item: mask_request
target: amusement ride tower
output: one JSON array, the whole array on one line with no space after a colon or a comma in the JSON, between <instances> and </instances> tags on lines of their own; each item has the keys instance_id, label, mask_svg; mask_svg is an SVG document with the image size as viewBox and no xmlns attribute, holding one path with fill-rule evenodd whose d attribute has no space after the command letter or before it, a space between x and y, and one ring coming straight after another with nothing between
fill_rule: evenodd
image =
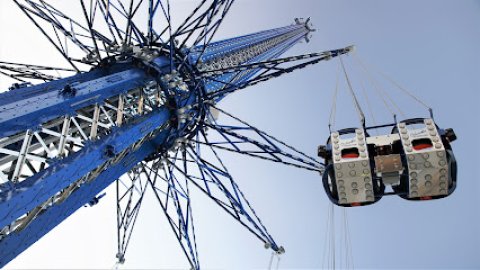
<instances>
[{"instance_id":1,"label":"amusement ride tower","mask_svg":"<svg viewBox=\"0 0 480 270\"><path fill-rule=\"evenodd\" d=\"M247 87L349 52L351 47L329 51L284 58L279 57L299 41L308 40L313 30L309 20L296 19L292 25L214 42L213 38L233 4L233 0L203 0L185 21L175 28L171 24L170 3L164 0L113 0L79 1L86 23L76 21L46 1L14 1L64 58L70 67L64 68L1 62L0 72L18 81L6 92L0 94L0 267L5 265L84 205L95 205L103 195L102 191L111 184L117 185L118 259L122 263L146 189L153 191L193 269L199 269L189 191L198 188L270 248L281 254L284 250L273 239L221 160L219 152L229 151L313 171L323 172L323 164L217 107L224 97ZM140 9L148 15L144 23L137 20ZM229 120L229 124L220 123L219 115Z\"/></svg>"}]
</instances>

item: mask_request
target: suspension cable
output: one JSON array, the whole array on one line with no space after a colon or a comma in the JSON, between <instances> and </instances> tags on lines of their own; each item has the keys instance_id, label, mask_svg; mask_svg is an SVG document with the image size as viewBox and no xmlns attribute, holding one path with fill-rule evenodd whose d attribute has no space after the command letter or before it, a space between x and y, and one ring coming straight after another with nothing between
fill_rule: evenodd
<instances>
[{"instance_id":1,"label":"suspension cable","mask_svg":"<svg viewBox=\"0 0 480 270\"><path fill-rule=\"evenodd\" d=\"M272 269L278 270L280 265L281 257L281 255L276 253L277 252L273 251L272 252L269 262L268 270L274 270ZM277 259L275 268L273 268L273 264L275 256Z\"/></svg>"},{"instance_id":2,"label":"suspension cable","mask_svg":"<svg viewBox=\"0 0 480 270\"><path fill-rule=\"evenodd\" d=\"M373 68L372 69L376 70L379 74L387 80L393 85L408 96L418 103L422 106L429 110L432 108L425 102L417 96L411 91L402 86L396 81L385 73L380 71L376 68L372 67L372 65L368 65ZM354 58L362 65L366 67L367 66L364 61L361 60L359 56L354 54Z\"/></svg>"},{"instance_id":3,"label":"suspension cable","mask_svg":"<svg viewBox=\"0 0 480 270\"><path fill-rule=\"evenodd\" d=\"M272 251L271 256L269 261L268 270L272 270L273 262L274 257L275 253L276 252Z\"/></svg>"},{"instance_id":4,"label":"suspension cable","mask_svg":"<svg viewBox=\"0 0 480 270\"><path fill-rule=\"evenodd\" d=\"M355 269L354 263L354 259L353 254L351 240L349 226L348 215L346 215L345 218L345 222L347 229L347 236L346 234L348 241L348 247L347 251L349 252L349 257L351 264L352 269Z\"/></svg>"},{"instance_id":5,"label":"suspension cable","mask_svg":"<svg viewBox=\"0 0 480 270\"><path fill-rule=\"evenodd\" d=\"M377 124L377 122L374 115L372 106L371 105L370 100L368 96L368 94L363 83L361 83L361 87L363 95L367 105L367 109L371 118L372 118L372 122L374 125L375 127ZM378 136L378 131L376 128L376 132Z\"/></svg>"},{"instance_id":6,"label":"suspension cable","mask_svg":"<svg viewBox=\"0 0 480 270\"><path fill-rule=\"evenodd\" d=\"M354 102L355 107L360 118L360 121L363 127L365 124L365 117L363 112L361 108L356 95L354 91L347 73L341 56L339 56L339 57L344 74L349 88L350 93Z\"/></svg>"},{"instance_id":7,"label":"suspension cable","mask_svg":"<svg viewBox=\"0 0 480 270\"><path fill-rule=\"evenodd\" d=\"M384 79L388 81L396 88L401 92L402 92L416 102L431 112L431 106L427 104L427 103L417 96L411 91L401 85L391 77L389 76L385 73L381 71L380 71L376 68L371 68L381 75ZM367 65L362 61L358 55L354 54L354 58L366 69Z\"/></svg>"},{"instance_id":8,"label":"suspension cable","mask_svg":"<svg viewBox=\"0 0 480 270\"><path fill-rule=\"evenodd\" d=\"M397 104L387 91L383 90L384 89L380 87L380 89L382 89L385 95L388 99L390 102L403 117L406 118L406 115L405 114Z\"/></svg>"},{"instance_id":9,"label":"suspension cable","mask_svg":"<svg viewBox=\"0 0 480 270\"><path fill-rule=\"evenodd\" d=\"M330 112L329 123L329 129L330 133L332 131L332 127L335 127L336 117L337 99L339 86L340 72L340 65L337 73L336 80L335 92L334 92L331 110Z\"/></svg>"},{"instance_id":10,"label":"suspension cable","mask_svg":"<svg viewBox=\"0 0 480 270\"><path fill-rule=\"evenodd\" d=\"M390 104L388 103L386 98L385 97L386 93L379 87L378 86L375 81L372 77L368 70L363 64L357 57L354 57L354 58L359 64L362 68L363 73L365 74L368 80L372 86L379 96L387 110L395 117L396 114L395 113Z\"/></svg>"},{"instance_id":11,"label":"suspension cable","mask_svg":"<svg viewBox=\"0 0 480 270\"><path fill-rule=\"evenodd\" d=\"M395 86L420 104L429 110L432 108L418 97L416 96L410 91L403 87L398 83L390 77L384 73L383 72L379 72L383 77L389 81Z\"/></svg>"},{"instance_id":12,"label":"suspension cable","mask_svg":"<svg viewBox=\"0 0 480 270\"><path fill-rule=\"evenodd\" d=\"M327 211L327 217L325 226L324 243L322 259L322 269L326 268L325 267L326 258L328 258L330 254L329 247L330 249L330 245L329 241L330 239L328 234L330 230L331 214L331 210Z\"/></svg>"},{"instance_id":13,"label":"suspension cable","mask_svg":"<svg viewBox=\"0 0 480 270\"><path fill-rule=\"evenodd\" d=\"M335 248L336 250L335 243L335 211L334 213L335 208L333 204L331 204L332 220L331 218L332 225L331 223L332 234L331 232L332 244L332 269L335 270L336 268L336 259Z\"/></svg>"},{"instance_id":14,"label":"suspension cable","mask_svg":"<svg viewBox=\"0 0 480 270\"><path fill-rule=\"evenodd\" d=\"M346 228L344 222L344 215L345 209L346 208L342 207L342 217L341 224L342 222L341 233L339 239L339 256L338 254L339 262L339 266L338 264L339 269L346 269L346 264L343 263L347 261L345 260L344 262L344 256L348 255L346 251L347 245L345 245L346 241L345 240L345 236ZM345 255L344 253L345 250Z\"/></svg>"},{"instance_id":15,"label":"suspension cable","mask_svg":"<svg viewBox=\"0 0 480 270\"><path fill-rule=\"evenodd\" d=\"M280 266L281 256L280 254L277 254L277 261L276 268L274 269L278 270Z\"/></svg>"},{"instance_id":16,"label":"suspension cable","mask_svg":"<svg viewBox=\"0 0 480 270\"><path fill-rule=\"evenodd\" d=\"M344 231L345 251L345 269L350 269L350 266L353 270L354 268L353 259L353 255L351 241L348 219L347 209L343 208L343 221Z\"/></svg>"},{"instance_id":17,"label":"suspension cable","mask_svg":"<svg viewBox=\"0 0 480 270\"><path fill-rule=\"evenodd\" d=\"M339 266L339 269L354 269L354 263L351 240L348 217L347 209L343 208L342 211L338 217L341 235L337 238L335 227L335 206L331 203L327 213L324 246L322 260L322 268L335 269ZM339 248L339 255L336 254L338 248ZM340 245L337 247L337 240ZM337 263L337 257L339 260Z\"/></svg>"}]
</instances>

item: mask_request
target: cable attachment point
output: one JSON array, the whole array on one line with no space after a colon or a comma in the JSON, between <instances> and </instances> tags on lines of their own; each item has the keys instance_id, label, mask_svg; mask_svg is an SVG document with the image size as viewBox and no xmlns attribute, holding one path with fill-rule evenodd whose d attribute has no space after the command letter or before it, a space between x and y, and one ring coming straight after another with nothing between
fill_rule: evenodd
<instances>
[{"instance_id":1,"label":"cable attachment point","mask_svg":"<svg viewBox=\"0 0 480 270\"><path fill-rule=\"evenodd\" d=\"M59 94L65 98L72 98L76 96L77 90L75 87L76 84L75 83L73 84L67 84L64 88L60 90Z\"/></svg>"},{"instance_id":2,"label":"cable attachment point","mask_svg":"<svg viewBox=\"0 0 480 270\"><path fill-rule=\"evenodd\" d=\"M117 260L118 258L117 264L124 264L125 260L125 254L123 253L118 253L116 254Z\"/></svg>"},{"instance_id":3,"label":"cable attachment point","mask_svg":"<svg viewBox=\"0 0 480 270\"><path fill-rule=\"evenodd\" d=\"M348 53L352 52L352 53L356 51L356 46L355 45L351 45L347 47L346 46L346 50Z\"/></svg>"}]
</instances>

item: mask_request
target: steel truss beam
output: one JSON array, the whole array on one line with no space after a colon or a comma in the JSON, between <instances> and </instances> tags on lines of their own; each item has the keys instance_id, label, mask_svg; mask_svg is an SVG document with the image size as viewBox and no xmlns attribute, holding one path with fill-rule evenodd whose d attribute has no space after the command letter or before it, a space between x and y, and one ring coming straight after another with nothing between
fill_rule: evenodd
<instances>
[{"instance_id":1,"label":"steel truss beam","mask_svg":"<svg viewBox=\"0 0 480 270\"><path fill-rule=\"evenodd\" d=\"M141 161L152 152L156 148L151 144L142 144L136 151L127 154L115 164L105 169L96 176L95 181L86 182L78 189L70 194L70 196L66 197L62 203L52 203L48 208L43 210L26 226L20 231L1 237L0 246L0 266L3 266L14 258L67 218L77 210L90 201L92 197L99 193L111 184L112 180L120 177L124 172L130 168L130 165Z\"/></svg>"}]
</instances>

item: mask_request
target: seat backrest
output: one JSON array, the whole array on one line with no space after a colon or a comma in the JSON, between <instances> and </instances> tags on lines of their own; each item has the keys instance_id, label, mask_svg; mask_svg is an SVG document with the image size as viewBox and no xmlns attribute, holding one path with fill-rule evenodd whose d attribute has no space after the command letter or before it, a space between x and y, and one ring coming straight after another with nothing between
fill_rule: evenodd
<instances>
[{"instance_id":1,"label":"seat backrest","mask_svg":"<svg viewBox=\"0 0 480 270\"><path fill-rule=\"evenodd\" d=\"M373 202L374 198L372 174L365 133L364 129L355 129L354 134L348 134L340 135L337 131L330 134L330 139L332 147L332 158L334 166L335 180L338 192L340 204L349 204L369 202ZM347 138L343 138L345 135L354 135Z\"/></svg>"},{"instance_id":2,"label":"seat backrest","mask_svg":"<svg viewBox=\"0 0 480 270\"><path fill-rule=\"evenodd\" d=\"M408 198L419 198L435 196L448 195L448 185L449 171L446 151L436 125L432 119L424 119L423 122L412 124L401 122L397 126L406 158L409 174L409 187Z\"/></svg>"}]
</instances>

